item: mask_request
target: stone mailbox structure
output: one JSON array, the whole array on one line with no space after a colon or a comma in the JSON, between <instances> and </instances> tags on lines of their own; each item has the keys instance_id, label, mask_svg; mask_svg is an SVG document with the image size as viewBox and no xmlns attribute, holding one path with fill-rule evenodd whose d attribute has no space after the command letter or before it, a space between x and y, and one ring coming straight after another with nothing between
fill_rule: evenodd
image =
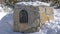
<instances>
[{"instance_id":1,"label":"stone mailbox structure","mask_svg":"<svg viewBox=\"0 0 60 34\"><path fill-rule=\"evenodd\" d=\"M53 12L53 7L49 7L43 6L43 7L39 4L37 3L35 4L35 1L34 3L32 2L33 3L27 2L18 2L20 3L16 3L14 10L14 31L19 32L17 31L22 32L29 32L27 33L34 32L38 32L39 31L41 26L44 24L45 24L46 20L47 21L49 20L47 19L52 20L54 19ZM35 5L37 4L39 5ZM49 18L48 16L49 14Z\"/></svg>"}]
</instances>

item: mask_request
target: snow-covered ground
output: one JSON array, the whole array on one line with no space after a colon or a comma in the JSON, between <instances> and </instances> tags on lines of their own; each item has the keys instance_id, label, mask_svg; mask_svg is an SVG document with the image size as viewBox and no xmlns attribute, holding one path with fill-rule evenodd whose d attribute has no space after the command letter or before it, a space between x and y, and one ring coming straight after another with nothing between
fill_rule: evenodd
<instances>
[{"instance_id":1,"label":"snow-covered ground","mask_svg":"<svg viewBox=\"0 0 60 34\"><path fill-rule=\"evenodd\" d=\"M0 34L24 34L19 32L14 32L13 29L13 13L9 11L12 11L12 9L7 7L5 8L6 7L2 7L4 8L0 7ZM60 34L60 9L54 9L54 12L55 20L50 22L51 23L46 23L40 30L39 32L31 33L23 33L26 34ZM8 9L8 10L7 11L7 9ZM6 11L6 12L5 13L5 11Z\"/></svg>"}]
</instances>

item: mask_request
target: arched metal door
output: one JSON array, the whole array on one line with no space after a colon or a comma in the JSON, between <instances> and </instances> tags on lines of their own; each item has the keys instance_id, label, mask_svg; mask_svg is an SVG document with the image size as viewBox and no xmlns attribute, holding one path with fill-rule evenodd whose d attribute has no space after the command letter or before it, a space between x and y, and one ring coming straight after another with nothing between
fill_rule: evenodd
<instances>
[{"instance_id":1,"label":"arched metal door","mask_svg":"<svg viewBox=\"0 0 60 34\"><path fill-rule=\"evenodd\" d=\"M20 23L28 23L28 14L26 10L21 10L19 14L19 19Z\"/></svg>"}]
</instances>

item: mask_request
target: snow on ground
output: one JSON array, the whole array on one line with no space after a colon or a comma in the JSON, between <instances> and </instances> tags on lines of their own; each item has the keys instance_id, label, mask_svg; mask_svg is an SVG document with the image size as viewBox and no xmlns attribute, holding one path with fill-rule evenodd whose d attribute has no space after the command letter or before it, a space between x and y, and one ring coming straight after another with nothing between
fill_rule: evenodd
<instances>
[{"instance_id":1,"label":"snow on ground","mask_svg":"<svg viewBox=\"0 0 60 34\"><path fill-rule=\"evenodd\" d=\"M50 23L47 22L41 29L43 32L43 33L48 34L60 34L60 9L54 9L54 14L55 20L54 21L50 21Z\"/></svg>"},{"instance_id":2,"label":"snow on ground","mask_svg":"<svg viewBox=\"0 0 60 34\"><path fill-rule=\"evenodd\" d=\"M1 12L0 13L0 20L8 13ZM0 9L0 11L1 11L1 10Z\"/></svg>"},{"instance_id":3,"label":"snow on ground","mask_svg":"<svg viewBox=\"0 0 60 34\"><path fill-rule=\"evenodd\" d=\"M0 20L7 14L13 11L11 10L13 9L6 7L8 6L4 6L3 4L2 8L0 5Z\"/></svg>"},{"instance_id":4,"label":"snow on ground","mask_svg":"<svg viewBox=\"0 0 60 34\"><path fill-rule=\"evenodd\" d=\"M3 7L4 8L0 7L0 34L24 34L19 32L14 32L13 29L13 13L11 12L10 14L9 12L12 11L11 9L6 7L7 8ZM51 23L46 23L40 30L39 32L31 33L23 33L26 34L60 34L60 9L54 9L54 12L55 20L50 22ZM7 12L3 12L5 11L9 11ZM8 9L9 10L7 10L7 9Z\"/></svg>"}]
</instances>

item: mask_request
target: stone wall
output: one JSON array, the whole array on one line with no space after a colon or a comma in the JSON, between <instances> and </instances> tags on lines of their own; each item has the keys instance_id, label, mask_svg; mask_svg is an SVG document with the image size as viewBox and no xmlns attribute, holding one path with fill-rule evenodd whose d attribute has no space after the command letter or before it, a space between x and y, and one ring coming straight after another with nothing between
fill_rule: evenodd
<instances>
[{"instance_id":1,"label":"stone wall","mask_svg":"<svg viewBox=\"0 0 60 34\"><path fill-rule=\"evenodd\" d=\"M45 7L39 6L27 5L21 5L17 4L19 5L15 5L14 12L14 29L15 31L24 32L38 32L40 28L41 27L47 22L45 21L54 20L53 11L53 7ZM28 14L28 23L20 23L19 18L20 20L20 18L19 14L21 10L26 10Z\"/></svg>"},{"instance_id":2,"label":"stone wall","mask_svg":"<svg viewBox=\"0 0 60 34\"><path fill-rule=\"evenodd\" d=\"M50 20L54 20L54 14L53 9L55 8L51 7L39 7L40 12L41 16L40 14L41 18L41 20L40 27L42 27L46 22L47 20L49 23Z\"/></svg>"},{"instance_id":3,"label":"stone wall","mask_svg":"<svg viewBox=\"0 0 60 34\"><path fill-rule=\"evenodd\" d=\"M18 30L21 32L25 31L23 32L33 32L38 30L34 28L37 28L39 24L40 25L39 22L40 24L39 20L41 20L37 17L40 17L39 10L39 8L38 7L28 6L20 6L18 9L16 6L14 13L14 18L15 28L14 26L15 30L19 29ZM23 24L19 22L19 12L22 10L26 10L28 14L28 24L24 23ZM31 31L29 30L33 28L34 29L36 30L31 30ZM41 26L39 26L39 27L40 27ZM18 27L19 27L20 28L18 28ZM16 28L17 28L17 29L16 29Z\"/></svg>"}]
</instances>

